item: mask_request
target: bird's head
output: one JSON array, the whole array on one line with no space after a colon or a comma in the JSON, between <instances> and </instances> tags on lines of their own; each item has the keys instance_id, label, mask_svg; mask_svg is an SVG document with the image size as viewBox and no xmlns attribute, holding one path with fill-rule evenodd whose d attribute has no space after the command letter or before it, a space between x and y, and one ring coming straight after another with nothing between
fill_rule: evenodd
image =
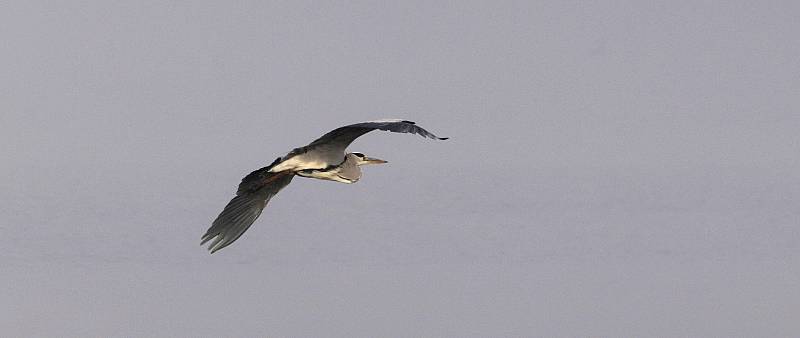
<instances>
[{"instance_id":1,"label":"bird's head","mask_svg":"<svg viewBox=\"0 0 800 338\"><path fill-rule=\"evenodd\" d=\"M350 154L355 157L356 161L356 165L360 166L364 165L375 164L381 164L388 163L387 161L375 158L372 158L367 156L362 153L358 152L354 152Z\"/></svg>"}]
</instances>

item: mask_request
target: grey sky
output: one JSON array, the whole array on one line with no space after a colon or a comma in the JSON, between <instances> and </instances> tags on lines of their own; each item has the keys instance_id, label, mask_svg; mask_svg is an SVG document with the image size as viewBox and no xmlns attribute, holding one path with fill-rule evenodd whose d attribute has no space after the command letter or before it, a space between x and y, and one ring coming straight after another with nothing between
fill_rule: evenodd
<instances>
[{"instance_id":1,"label":"grey sky","mask_svg":"<svg viewBox=\"0 0 800 338\"><path fill-rule=\"evenodd\" d=\"M0 223L6 244L0 255L0 327L12 336L797 336L800 330L795 314L800 312L800 96L800 26L796 2L703 1L699 2L348 2L57 2L13 1L0 5ZM198 244L201 235L231 197L243 175L338 126L378 118L405 118L451 140L436 142L413 136L374 132L358 140L351 148L389 161L389 165L367 167L361 181L353 185L298 179L280 193L240 241L210 257Z\"/></svg>"}]
</instances>

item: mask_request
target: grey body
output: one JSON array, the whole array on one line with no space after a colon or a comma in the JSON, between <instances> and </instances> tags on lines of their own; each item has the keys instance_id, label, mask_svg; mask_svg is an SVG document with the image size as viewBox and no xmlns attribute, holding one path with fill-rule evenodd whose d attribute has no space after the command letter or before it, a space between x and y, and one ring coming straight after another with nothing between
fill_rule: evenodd
<instances>
[{"instance_id":1,"label":"grey body","mask_svg":"<svg viewBox=\"0 0 800 338\"><path fill-rule=\"evenodd\" d=\"M295 173L299 176L325 180L329 180L344 183L354 183L358 181L362 175L360 165L359 157L353 153L345 154L345 160L339 165L332 169L326 170L310 169L300 170Z\"/></svg>"},{"instance_id":2,"label":"grey body","mask_svg":"<svg viewBox=\"0 0 800 338\"><path fill-rule=\"evenodd\" d=\"M368 157L360 153L346 153L346 149L356 138L373 130L382 130L403 133L417 134L424 137L443 140L448 138L440 138L409 121L401 120L381 120L354 124L338 128L324 135L306 146L294 149L286 155L277 159L270 165L255 171L245 177L240 184L235 197L229 202L202 238L201 245L211 240L208 249L213 253L233 243L247 230L260 215L269 200L290 183L294 176L298 176L347 183L355 183L361 178L361 165L386 163L386 161Z\"/></svg>"}]
</instances>

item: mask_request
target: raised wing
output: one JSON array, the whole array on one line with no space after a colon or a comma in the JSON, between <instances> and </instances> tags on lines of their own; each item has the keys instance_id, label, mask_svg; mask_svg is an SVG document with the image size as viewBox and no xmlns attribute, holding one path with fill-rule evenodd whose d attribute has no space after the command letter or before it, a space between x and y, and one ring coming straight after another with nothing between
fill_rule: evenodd
<instances>
[{"instance_id":1,"label":"raised wing","mask_svg":"<svg viewBox=\"0 0 800 338\"><path fill-rule=\"evenodd\" d=\"M328 147L344 150L357 138L371 131L376 130L390 131L392 132L417 134L424 137L433 139L446 140L446 137L438 137L410 121L395 119L390 120L383 120L364 122L350 125L338 128L331 131L314 141L304 148L311 149L324 145Z\"/></svg>"},{"instance_id":2,"label":"raised wing","mask_svg":"<svg viewBox=\"0 0 800 338\"><path fill-rule=\"evenodd\" d=\"M236 195L226 206L215 220L202 238L201 245L211 241L208 248L212 254L236 241L254 222L260 215L262 211L272 197L289 184L295 175L287 171L275 173L267 172L271 167L278 163L279 159L269 166L255 171L246 176L240 184Z\"/></svg>"}]
</instances>

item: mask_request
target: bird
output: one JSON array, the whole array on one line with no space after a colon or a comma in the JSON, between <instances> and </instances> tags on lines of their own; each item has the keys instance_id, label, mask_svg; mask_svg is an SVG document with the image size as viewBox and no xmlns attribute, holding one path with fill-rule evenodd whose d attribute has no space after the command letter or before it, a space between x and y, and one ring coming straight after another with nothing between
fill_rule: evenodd
<instances>
[{"instance_id":1,"label":"bird","mask_svg":"<svg viewBox=\"0 0 800 338\"><path fill-rule=\"evenodd\" d=\"M295 176L352 184L358 181L362 175L360 166L389 163L377 158L369 157L359 152L346 152L346 148L357 138L374 130L416 134L426 138L444 140L449 138L436 136L411 121L399 119L385 119L352 124L337 128L327 133L305 146L295 148L283 156L276 159L269 165L254 171L244 177L239 185L235 196L231 199L201 238L201 245L211 242L207 248L211 254L234 243L255 221L272 198L290 183Z\"/></svg>"}]
</instances>

